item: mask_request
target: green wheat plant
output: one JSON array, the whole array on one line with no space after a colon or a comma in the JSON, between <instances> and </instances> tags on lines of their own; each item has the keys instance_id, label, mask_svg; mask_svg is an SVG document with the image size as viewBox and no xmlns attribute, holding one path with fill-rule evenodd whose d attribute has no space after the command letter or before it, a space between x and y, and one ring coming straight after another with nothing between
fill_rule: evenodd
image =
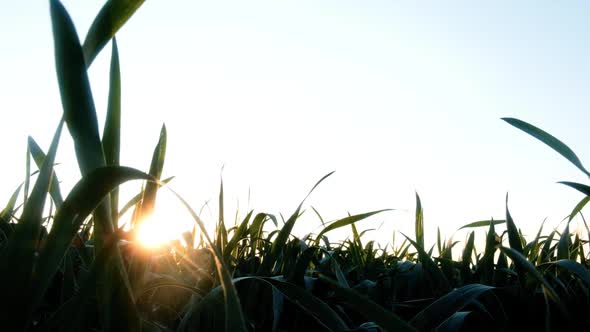
<instances>
[{"instance_id":1,"label":"green wheat plant","mask_svg":"<svg viewBox=\"0 0 590 332\"><path fill-rule=\"evenodd\" d=\"M0 212L0 321L5 331L515 331L530 330L537 331L590 330L590 275L588 260L590 231L581 212L590 199L590 186L581 183L561 182L585 195L574 207L563 229L544 230L542 224L533 238L524 237L510 213L506 197L506 219L474 221L458 229L468 233L464 241L443 238L438 230L435 244L426 243L424 235L428 226L420 196L416 193L414 234L400 234L386 245L366 239L367 230L360 229L363 219L379 217L388 210L378 210L327 221L312 207L322 224L320 231L299 237L291 232L302 217L307 195L287 218L252 210L232 225L225 216L223 182L220 186L215 232L208 234L204 221L191 205L168 185L173 178L162 179L167 143L167 129L162 125L147 172L120 165L121 137L121 91L123 84L115 35L144 1L108 0L96 17L82 44L71 19L59 0L50 0L57 77L64 112L46 152L31 136L27 141L26 176ZM194 229L156 249L148 250L139 245L135 233L145 218L152 213L160 190L170 190L194 219ZM108 104L103 133L99 133L97 116L87 74L88 67L107 44L112 44ZM82 177L69 193L63 195L54 166L65 125L72 138ZM550 146L585 174L590 175L573 151L554 136L519 119L505 118L506 122ZM119 186L131 180L142 181L142 189L127 202L120 202ZM588 234L570 232L570 225L579 215ZM335 229L348 229L350 237L337 241L329 239ZM475 234L481 230L486 239L482 248L475 245ZM129 229L120 221L127 212L132 215ZM308 197L331 173L326 174L311 188Z\"/></svg>"}]
</instances>

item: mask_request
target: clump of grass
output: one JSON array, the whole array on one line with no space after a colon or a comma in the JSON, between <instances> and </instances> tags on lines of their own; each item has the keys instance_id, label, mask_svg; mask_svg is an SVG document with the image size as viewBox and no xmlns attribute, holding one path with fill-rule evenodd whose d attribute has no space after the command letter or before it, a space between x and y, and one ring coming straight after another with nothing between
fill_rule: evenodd
<instances>
[{"instance_id":1,"label":"clump of grass","mask_svg":"<svg viewBox=\"0 0 590 332\"><path fill-rule=\"evenodd\" d=\"M96 18L83 44L79 41L71 20L59 0L50 0L55 45L56 65L64 113L47 153L30 137L27 150L27 176L0 212L0 262L1 324L6 330L197 331L337 331L588 330L590 326L590 273L587 260L588 240L570 230L571 221L590 200L590 187L581 183L562 182L586 195L574 208L564 229L542 235L543 225L532 240L524 238L506 205L506 220L482 220L465 225L461 229L488 228L482 253L474 245L475 231L469 232L460 257L453 257L453 248L462 242L442 239L439 231L436 243L430 248L424 239L425 222L420 199L416 193L415 237L405 236L401 243L392 243L386 251L372 241L365 242L355 223L386 210L348 216L325 224L320 232L299 238L290 233L304 208L305 198L280 228L277 216L251 211L233 227L224 220L222 184L219 197L220 212L215 234L209 236L200 217L180 195L173 192L194 218L195 230L183 234L184 244L175 240L156 251L147 252L137 245L131 233L152 210L159 190L172 179L160 180L166 155L166 130L163 126L147 173L120 165L121 81L115 33L144 1L108 1ZM86 69L108 41L112 40L109 100L104 132L100 135ZM64 199L53 167L64 123L73 137L82 178ZM507 118L503 120L549 145L583 172L590 175L573 151L552 135L521 120ZM129 180L145 181L142 190L119 210L118 186ZM341 242L331 242L327 235L337 228L350 228L352 237ZM127 210L133 210L132 230L124 231L118 221ZM39 168L31 188L30 157ZM24 186L23 203L17 205ZM309 193L327 177L332 173L321 178Z\"/></svg>"}]
</instances>

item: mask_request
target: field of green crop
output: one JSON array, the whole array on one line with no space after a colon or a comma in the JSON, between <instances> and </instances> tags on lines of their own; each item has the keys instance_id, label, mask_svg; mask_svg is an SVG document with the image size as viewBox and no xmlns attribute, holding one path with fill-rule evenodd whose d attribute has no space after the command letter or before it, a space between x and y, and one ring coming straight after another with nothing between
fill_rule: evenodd
<instances>
[{"instance_id":1,"label":"field of green crop","mask_svg":"<svg viewBox=\"0 0 590 332\"><path fill-rule=\"evenodd\" d=\"M583 193L585 198L575 205L562 229L540 229L534 238L525 238L506 209L506 220L486 220L463 226L472 230L464 241L443 241L439 232L436 244L425 243L421 199L416 195L415 231L382 248L372 241L363 241L364 232L356 228L355 223L383 211L374 211L324 223L322 231L299 239L290 233L304 209L305 198L285 221L273 215L251 211L233 226L224 218L223 185L219 194L219 211L214 234L208 234L203 221L188 203L166 185L171 179L161 179L166 150L166 131L163 127L147 173L120 165L121 83L115 34L143 2L131 0L107 1L81 44L68 13L58 0L50 0L57 75L64 113L47 152L29 137L26 166L28 175L0 212L0 325L4 331L455 331L590 331L590 275L588 260L590 230L580 212L590 199L590 186L571 182L562 183ZM134 233L144 217L152 212L159 190L170 190L192 215L195 225L193 232L185 232L183 241L174 241L150 251L137 244ZM86 69L97 55L109 42L112 46L108 108L104 132L100 133ZM64 198L53 168L64 123L72 137L82 178ZM510 117L503 120L551 147L589 177L590 175L573 151L553 136L525 122ZM130 180L143 180L142 190L128 202L119 202L118 186ZM329 241L330 231L340 228L350 229L351 238L338 242ZM575 216L582 221L588 234L570 233L570 224ZM133 214L131 230L125 230L118 219L127 211ZM485 246L475 247L475 231L486 233Z\"/></svg>"}]
</instances>

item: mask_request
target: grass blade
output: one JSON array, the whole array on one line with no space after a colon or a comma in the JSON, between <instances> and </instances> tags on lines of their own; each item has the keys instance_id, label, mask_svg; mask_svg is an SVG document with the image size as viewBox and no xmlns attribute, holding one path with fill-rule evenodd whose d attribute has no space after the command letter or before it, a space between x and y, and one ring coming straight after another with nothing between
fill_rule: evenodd
<instances>
[{"instance_id":1,"label":"grass blade","mask_svg":"<svg viewBox=\"0 0 590 332\"><path fill-rule=\"evenodd\" d=\"M551 258L552 255L551 246L553 239L556 233L555 231L552 231L547 238L542 248L539 260L539 263L543 263L548 262Z\"/></svg>"},{"instance_id":2,"label":"grass blade","mask_svg":"<svg viewBox=\"0 0 590 332\"><path fill-rule=\"evenodd\" d=\"M144 194L144 189L143 189L126 203L121 209L118 214L118 219L122 216L128 211L135 206L140 202ZM163 184L168 184L175 177L169 177L165 179L160 181Z\"/></svg>"},{"instance_id":3,"label":"grass blade","mask_svg":"<svg viewBox=\"0 0 590 332\"><path fill-rule=\"evenodd\" d=\"M89 271L83 280L81 280L79 289L75 296L71 298L61 306L43 326L47 330L52 330L57 328L61 331L78 331L83 329L82 324L86 317L84 312L86 305L95 294L98 281L103 278L102 274L108 269L108 264L111 258L115 255L115 251L120 237L119 233L113 233L107 239L104 246L98 254L90 267Z\"/></svg>"},{"instance_id":4,"label":"grass blade","mask_svg":"<svg viewBox=\"0 0 590 332\"><path fill-rule=\"evenodd\" d=\"M332 308L303 288L276 278L250 276L233 279L233 283L238 284L247 281L257 281L256 285L265 284L271 287L282 295L329 331L344 331L348 328L346 324ZM179 331L193 331L195 327L200 328L198 316L202 310L218 310L216 305L219 301L222 294L222 288L218 287L210 291L204 298L191 308L190 315L186 315L180 324ZM265 302L263 299L257 298L258 306ZM228 314L225 314L226 319Z\"/></svg>"},{"instance_id":5,"label":"grass blade","mask_svg":"<svg viewBox=\"0 0 590 332\"><path fill-rule=\"evenodd\" d=\"M340 287L346 288L350 288L350 286L347 279L342 270L339 263L338 262L329 251L323 248L319 248L320 250L324 252L324 254L328 256L330 260L330 267L332 271L335 275L338 283Z\"/></svg>"},{"instance_id":6,"label":"grass blade","mask_svg":"<svg viewBox=\"0 0 590 332\"><path fill-rule=\"evenodd\" d=\"M568 223L565 228L560 237L557 247L557 259L560 260L569 259L570 236L569 227L569 223Z\"/></svg>"},{"instance_id":7,"label":"grass blade","mask_svg":"<svg viewBox=\"0 0 590 332\"><path fill-rule=\"evenodd\" d=\"M586 286L590 288L590 271L586 267L575 261L568 259L563 260L559 260L550 264L553 264L569 271L573 273L579 277L586 285Z\"/></svg>"},{"instance_id":8,"label":"grass blade","mask_svg":"<svg viewBox=\"0 0 590 332\"><path fill-rule=\"evenodd\" d=\"M527 244L528 250L523 250L523 255L525 255L525 257L528 257L529 261L534 262L538 260L539 253L540 249L539 242L544 225L545 221L543 221L536 235L534 240L528 245Z\"/></svg>"},{"instance_id":9,"label":"grass blade","mask_svg":"<svg viewBox=\"0 0 590 332\"><path fill-rule=\"evenodd\" d=\"M24 181L23 204L23 206L27 202L29 194L30 181L31 175L30 158L31 156L30 151L28 143L27 145L25 168L26 176Z\"/></svg>"},{"instance_id":10,"label":"grass blade","mask_svg":"<svg viewBox=\"0 0 590 332\"><path fill-rule=\"evenodd\" d=\"M421 248L425 248L424 241L424 230L423 211L421 203L420 198L417 192L415 194L416 200L415 223L415 230L416 242Z\"/></svg>"},{"instance_id":11,"label":"grass blade","mask_svg":"<svg viewBox=\"0 0 590 332\"><path fill-rule=\"evenodd\" d=\"M553 288L549 283L541 274L535 267L532 263L527 260L522 254L512 248L508 248L500 246L499 249L507 256L517 265L521 266L521 268L527 272L532 278L542 285L544 291L550 299L555 302L562 313L564 313L565 317L569 317L567 310L557 294Z\"/></svg>"},{"instance_id":12,"label":"grass blade","mask_svg":"<svg viewBox=\"0 0 590 332\"><path fill-rule=\"evenodd\" d=\"M54 38L56 68L64 114L64 119L73 138L79 165L83 175L95 168L105 166L105 162L99 135L97 118L81 47L73 24L69 16L60 2L56 0L51 0L50 4Z\"/></svg>"},{"instance_id":13,"label":"grass blade","mask_svg":"<svg viewBox=\"0 0 590 332\"><path fill-rule=\"evenodd\" d=\"M28 140L29 150L38 168L41 169L46 156L42 150L38 145L33 138L29 136ZM51 181L49 192L55 204L56 208L59 208L63 201L63 197L59 185L59 180L53 171L52 178L52 183Z\"/></svg>"},{"instance_id":14,"label":"grass blade","mask_svg":"<svg viewBox=\"0 0 590 332\"><path fill-rule=\"evenodd\" d=\"M515 250L521 254L523 254L523 249L522 244L521 237L515 224L510 213L508 206L508 193L506 196L505 209L506 207L506 223L508 235L509 243L510 247ZM517 273L519 277L519 281L523 287L525 283L525 273L520 265L516 265L515 268Z\"/></svg>"},{"instance_id":15,"label":"grass blade","mask_svg":"<svg viewBox=\"0 0 590 332\"><path fill-rule=\"evenodd\" d=\"M325 326L332 331L343 331L347 329L347 326L343 320L339 317L337 313L333 310L325 303L305 290L304 288L298 287L290 283L271 278L250 277L269 284L280 292L288 299L313 317L321 324Z\"/></svg>"},{"instance_id":16,"label":"grass blade","mask_svg":"<svg viewBox=\"0 0 590 332\"><path fill-rule=\"evenodd\" d=\"M587 196L581 200L574 208L570 214L568 222L569 221L570 221L579 213L581 213L581 210L586 206L589 201L590 203L590 196Z\"/></svg>"},{"instance_id":17,"label":"grass blade","mask_svg":"<svg viewBox=\"0 0 590 332\"><path fill-rule=\"evenodd\" d=\"M467 228L486 227L490 227L488 226L492 223L495 225L501 224L506 222L506 220L495 220L491 219L493 220L483 220L470 223L465 225L460 228L459 229L459 230Z\"/></svg>"},{"instance_id":18,"label":"grass blade","mask_svg":"<svg viewBox=\"0 0 590 332\"><path fill-rule=\"evenodd\" d=\"M120 166L120 154L121 116L121 80L118 49L116 39L113 37L110 68L109 81L109 90L107 112L102 139L102 145L105 157L106 166ZM115 188L110 194L113 226L118 227L119 188Z\"/></svg>"},{"instance_id":19,"label":"grass blade","mask_svg":"<svg viewBox=\"0 0 590 332\"><path fill-rule=\"evenodd\" d=\"M60 121L45 159L29 198L24 206L20 221L0 254L0 271L4 271L0 275L0 292L3 296L1 322L5 326L10 326L20 329L26 328L30 323L28 319L32 310L29 299L31 293L30 286L34 264L34 256L37 249L41 226L43 210L52 179L54 162L64 121Z\"/></svg>"},{"instance_id":20,"label":"grass blade","mask_svg":"<svg viewBox=\"0 0 590 332\"><path fill-rule=\"evenodd\" d=\"M228 268L226 267L221 254L217 249L207 232L205 225L203 222L192 208L180 195L171 189L168 188L179 200L183 204L199 227L206 240L208 245L214 256L216 271L223 291L225 312L225 331L247 331L245 320L241 307L239 298L236 290L233 284Z\"/></svg>"},{"instance_id":21,"label":"grass blade","mask_svg":"<svg viewBox=\"0 0 590 332\"><path fill-rule=\"evenodd\" d=\"M439 325L451 316L462 309L467 305L475 300L484 293L494 289L493 287L481 284L470 284L454 290L438 299L416 315L410 320L410 324L420 331L428 331Z\"/></svg>"},{"instance_id":22,"label":"grass blade","mask_svg":"<svg viewBox=\"0 0 590 332\"><path fill-rule=\"evenodd\" d=\"M434 331L436 332L457 331L461 331L464 324L467 318L471 313L473 311L458 311L453 314L439 325Z\"/></svg>"},{"instance_id":23,"label":"grass blade","mask_svg":"<svg viewBox=\"0 0 590 332\"><path fill-rule=\"evenodd\" d=\"M481 283L486 284L491 284L493 279L493 274L494 264L493 260L496 247L498 243L497 239L497 235L495 231L494 223L490 223L488 233L486 239L486 245L484 251L483 257L478 263L478 272L480 277Z\"/></svg>"},{"instance_id":24,"label":"grass blade","mask_svg":"<svg viewBox=\"0 0 590 332\"><path fill-rule=\"evenodd\" d=\"M355 310L364 316L367 320L372 321L387 331L418 331L416 329L393 313L360 294L352 289L339 287L337 283L327 278L321 278L333 285L335 294L342 299Z\"/></svg>"},{"instance_id":25,"label":"grass blade","mask_svg":"<svg viewBox=\"0 0 590 332\"><path fill-rule=\"evenodd\" d=\"M311 207L312 211L316 214L320 221L323 227L325 227L325 223L323 218L319 212L312 206Z\"/></svg>"},{"instance_id":26,"label":"grass blade","mask_svg":"<svg viewBox=\"0 0 590 332\"><path fill-rule=\"evenodd\" d=\"M270 252L266 255L265 255L261 265L256 275L265 276L269 274L272 268L276 262L285 245L286 242L300 214L301 209L305 201L317 186L322 182L328 177L335 172L330 172L321 178L312 188L306 196L299 205L295 211L287 221L278 234L277 237L272 244Z\"/></svg>"},{"instance_id":27,"label":"grass blade","mask_svg":"<svg viewBox=\"0 0 590 332\"><path fill-rule=\"evenodd\" d=\"M469 236L466 244L463 251L462 255L461 274L461 278L464 283L468 283L471 278L471 270L470 266L472 254L474 247L474 238L475 234L473 230Z\"/></svg>"},{"instance_id":28,"label":"grass blade","mask_svg":"<svg viewBox=\"0 0 590 332\"><path fill-rule=\"evenodd\" d=\"M590 186L578 183L565 181L561 181L563 182L557 182L566 185L575 189L583 193L588 196L590 196Z\"/></svg>"},{"instance_id":29,"label":"grass blade","mask_svg":"<svg viewBox=\"0 0 590 332\"><path fill-rule=\"evenodd\" d=\"M571 315L557 293L551 285L541 274L532 263L527 260L524 256L511 248L499 247L499 249L507 255L515 264L519 265L535 280L541 285L545 296L553 301L562 315L563 315L569 325L573 321ZM546 315L550 315L548 303L547 303ZM571 328L571 325L567 326Z\"/></svg>"},{"instance_id":30,"label":"grass blade","mask_svg":"<svg viewBox=\"0 0 590 332\"><path fill-rule=\"evenodd\" d=\"M254 211L250 211L243 220L238 227L234 232L232 237L227 244L224 249L222 253L225 261L229 267L230 262L230 258L237 246L239 241L247 237L248 235L248 224L251 217Z\"/></svg>"},{"instance_id":31,"label":"grass blade","mask_svg":"<svg viewBox=\"0 0 590 332\"><path fill-rule=\"evenodd\" d=\"M224 213L224 199L223 182L222 178L220 182L219 203L219 208L216 239L216 244L221 254L223 254L223 249L225 248L227 241L227 230L225 226Z\"/></svg>"},{"instance_id":32,"label":"grass blade","mask_svg":"<svg viewBox=\"0 0 590 332\"><path fill-rule=\"evenodd\" d=\"M429 279L433 293L437 295L445 294L450 291L450 286L449 282L444 275L437 265L432 259L425 251L424 248L420 247L417 243L403 233L401 234L415 247L418 252L418 256L420 261L424 267L425 271Z\"/></svg>"},{"instance_id":33,"label":"grass blade","mask_svg":"<svg viewBox=\"0 0 590 332\"><path fill-rule=\"evenodd\" d=\"M127 181L141 179L145 180L153 178L138 170L126 167L119 167L111 166L97 169L82 178L75 186L65 200L61 208L57 211L52 228L48 235L45 248L40 254L33 294L33 305L39 304L73 239L85 219L112 189Z\"/></svg>"},{"instance_id":34,"label":"grass blade","mask_svg":"<svg viewBox=\"0 0 590 332\"><path fill-rule=\"evenodd\" d=\"M437 227L437 247L439 255L443 255L441 254L443 253L445 244L443 243L441 238L440 227Z\"/></svg>"},{"instance_id":35,"label":"grass blade","mask_svg":"<svg viewBox=\"0 0 590 332\"><path fill-rule=\"evenodd\" d=\"M165 125L163 125L160 133L159 140L153 152L149 173L151 176L159 181L163 170L165 158L167 141L167 133ZM145 186L141 202L141 209L139 215L139 222L143 221L144 218L152 214L156 203L157 192L159 188L159 184L156 182L148 181Z\"/></svg>"},{"instance_id":36,"label":"grass blade","mask_svg":"<svg viewBox=\"0 0 590 332\"><path fill-rule=\"evenodd\" d=\"M82 176L89 174L93 170L106 165L102 144L99 135L97 118L86 69L86 65L82 49L72 21L62 4L56 0L50 0L50 8L54 39L56 69L64 114L64 118L73 139L78 163ZM140 319L136 314L130 286L123 294L117 291L119 285L125 285L129 284L119 249L116 246L114 263L109 266L110 271L100 283L99 299L103 329L108 330L116 327L127 330L139 329ZM109 199L104 199L94 211L94 231L95 247L99 252L105 240L114 231L111 208Z\"/></svg>"},{"instance_id":37,"label":"grass blade","mask_svg":"<svg viewBox=\"0 0 590 332\"><path fill-rule=\"evenodd\" d=\"M508 193L506 196L506 221L509 241L510 247L515 250L522 254L523 253L522 242L517 228L510 214L508 207Z\"/></svg>"},{"instance_id":38,"label":"grass blade","mask_svg":"<svg viewBox=\"0 0 590 332\"><path fill-rule=\"evenodd\" d=\"M579 169L587 175L590 176L590 172L587 171L575 153L566 145L558 139L546 132L541 129L521 120L513 118L502 118L504 121L536 138L550 147L572 163Z\"/></svg>"},{"instance_id":39,"label":"grass blade","mask_svg":"<svg viewBox=\"0 0 590 332\"><path fill-rule=\"evenodd\" d=\"M115 34L146 0L109 0L104 5L94 20L87 34L83 48L85 62L89 68L95 58L102 49Z\"/></svg>"},{"instance_id":40,"label":"grass blade","mask_svg":"<svg viewBox=\"0 0 590 332\"><path fill-rule=\"evenodd\" d=\"M8 223L10 220L14 211L14 210L18 196L23 185L21 183L13 193L10 198L8 202L2 211L0 211L0 222L3 222Z\"/></svg>"},{"instance_id":41,"label":"grass blade","mask_svg":"<svg viewBox=\"0 0 590 332\"><path fill-rule=\"evenodd\" d=\"M391 209L384 209L361 214L346 217L335 221L331 223L322 230L317 236L314 245L318 245L323 235L332 230L350 225L374 215L387 211L391 211Z\"/></svg>"}]
</instances>

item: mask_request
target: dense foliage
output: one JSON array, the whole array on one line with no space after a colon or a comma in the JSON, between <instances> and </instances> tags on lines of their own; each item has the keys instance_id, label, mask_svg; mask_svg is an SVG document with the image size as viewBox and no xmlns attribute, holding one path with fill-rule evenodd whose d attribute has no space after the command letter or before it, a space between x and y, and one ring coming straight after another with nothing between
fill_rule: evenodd
<instances>
[{"instance_id":1,"label":"dense foliage","mask_svg":"<svg viewBox=\"0 0 590 332\"><path fill-rule=\"evenodd\" d=\"M56 66L64 113L47 154L29 137L26 178L0 213L0 320L5 330L60 331L98 330L103 331L407 331L590 330L590 274L585 250L590 250L586 236L570 232L570 223L590 199L590 187L579 183L563 182L586 195L575 207L563 229L544 232L542 225L534 238L525 239L506 209L506 219L481 221L463 226L469 229L478 227L487 231L483 251L477 252L474 231L470 232L459 255L454 255L460 242L441 240L441 235L430 249L424 240L424 223L420 198L416 195L415 235L383 249L371 241L366 243L354 223L383 211L375 211L325 223L322 231L299 239L290 233L302 213L303 201L286 221L269 214L249 212L245 218L231 227L224 217L222 185L219 197L219 215L214 236L210 238L201 219L180 195L175 194L195 219L195 230L185 233L183 239L149 251L136 244L134 233L144 217L152 212L158 192L170 179L160 180L166 153L166 129L162 128L148 173L119 165L121 113L120 102L121 85L115 33L143 2L130 0L108 1L96 18L83 44L79 42L71 19L59 1L50 1L55 46ZM100 133L86 69L108 41L112 40L109 101L104 133ZM64 123L73 137L82 179L64 199L53 167ZM509 118L503 120L540 140L590 175L573 151L553 136L523 121ZM129 180L146 181L140 193L120 209L118 186ZM351 229L351 238L335 243L328 240L329 231L344 227ZM132 229L125 231L118 219L129 210L133 214ZM39 170L31 175L31 160Z\"/></svg>"}]
</instances>

